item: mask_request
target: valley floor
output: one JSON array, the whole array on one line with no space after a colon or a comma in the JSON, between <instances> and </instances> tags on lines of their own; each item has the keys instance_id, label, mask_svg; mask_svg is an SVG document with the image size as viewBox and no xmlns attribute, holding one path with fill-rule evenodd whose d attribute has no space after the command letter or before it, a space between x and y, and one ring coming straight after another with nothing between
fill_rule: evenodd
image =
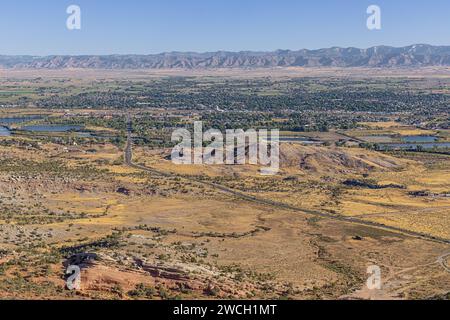
<instances>
[{"instance_id":1,"label":"valley floor","mask_svg":"<svg viewBox=\"0 0 450 320\"><path fill-rule=\"evenodd\" d=\"M450 239L449 161L448 155L413 154L404 157L357 148L311 147L283 143L281 175L271 177L259 176L254 166L176 166L166 159L168 150L134 147L134 162L166 175L133 168L123 162L123 150L108 143L74 147L69 150L52 143L33 145L14 142L0 147L0 220L0 294L1 298L128 299L208 298L343 299L377 298L406 299L431 298L446 294L450 287L450 245L431 238ZM303 209L325 212L331 216L353 217L426 235L426 239L402 232L329 218L249 200L211 186L207 183L214 183L247 195L279 202ZM75 262L82 266L81 291L73 292L65 289L65 268ZM382 271L382 290L366 290L367 266L378 265ZM384 187L370 188L363 184L353 185L344 181L363 181Z\"/></svg>"}]
</instances>

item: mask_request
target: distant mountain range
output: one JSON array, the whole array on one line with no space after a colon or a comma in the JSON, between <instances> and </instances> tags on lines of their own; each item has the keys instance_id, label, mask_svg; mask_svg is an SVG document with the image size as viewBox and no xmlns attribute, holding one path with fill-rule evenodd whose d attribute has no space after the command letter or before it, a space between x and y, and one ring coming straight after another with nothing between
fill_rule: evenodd
<instances>
[{"instance_id":1,"label":"distant mountain range","mask_svg":"<svg viewBox=\"0 0 450 320\"><path fill-rule=\"evenodd\" d=\"M0 67L4 68L44 69L84 68L105 69L159 69L182 68L187 69L222 68L301 67L408 67L431 66L450 66L450 46L434 46L422 44L418 44L399 48L384 46L377 46L366 49L333 47L325 49L292 51L288 50L279 50L272 52L252 52L248 51L236 52L214 52L208 53L176 52L148 55L95 55L73 56L10 56L0 55Z\"/></svg>"}]
</instances>

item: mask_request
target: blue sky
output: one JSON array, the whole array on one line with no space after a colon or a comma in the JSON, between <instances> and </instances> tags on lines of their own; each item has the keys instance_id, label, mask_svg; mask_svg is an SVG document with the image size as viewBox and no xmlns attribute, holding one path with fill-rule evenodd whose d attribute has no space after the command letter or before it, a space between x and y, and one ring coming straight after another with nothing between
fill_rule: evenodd
<instances>
[{"instance_id":1,"label":"blue sky","mask_svg":"<svg viewBox=\"0 0 450 320\"><path fill-rule=\"evenodd\" d=\"M221 50L238 51L243 50L310 49L335 46L368 47L381 44L399 46L420 43L450 45L450 1L445 0L228 0L20 0L0 0L0 54L29 54L36 55L59 54L122 54L129 53L146 54L170 51L196 51L200 52ZM82 12L82 30L70 31L66 28L66 8L72 4L80 5ZM366 28L367 8L371 4L380 5L382 12L382 30L370 31Z\"/></svg>"}]
</instances>

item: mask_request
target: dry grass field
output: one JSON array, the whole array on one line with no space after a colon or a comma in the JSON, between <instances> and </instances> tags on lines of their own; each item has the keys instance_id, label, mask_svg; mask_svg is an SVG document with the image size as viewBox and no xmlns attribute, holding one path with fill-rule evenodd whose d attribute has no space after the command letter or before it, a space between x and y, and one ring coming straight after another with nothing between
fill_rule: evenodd
<instances>
[{"instance_id":1,"label":"dry grass field","mask_svg":"<svg viewBox=\"0 0 450 320\"><path fill-rule=\"evenodd\" d=\"M99 298L142 299L193 298L293 298L297 299L362 298L423 298L443 294L450 286L450 275L438 262L439 257L450 251L448 245L378 228L326 218L247 200L196 181L193 177L223 185L246 194L289 204L296 207L324 211L337 216L357 216L363 219L448 239L450 199L441 195L449 191L447 158L441 159L438 164L428 159L406 159L365 150L329 147L312 147L290 144L282 145L282 167L280 176L260 177L256 166L176 166L166 159L167 151L135 147L136 162L172 175L161 176L119 164L123 150L108 144L79 147L67 153L58 145L46 144L35 148L27 145L1 146L0 190L2 194L1 257L0 293L3 298ZM64 289L64 272L68 257L96 255L86 260L82 275L82 290L74 293ZM373 264L380 265L385 276L382 291L365 291L366 267ZM398 184L406 188L369 189L342 185L343 180L361 178L365 172L371 172L367 178L381 185ZM426 189L431 196L412 196L407 193Z\"/></svg>"}]
</instances>

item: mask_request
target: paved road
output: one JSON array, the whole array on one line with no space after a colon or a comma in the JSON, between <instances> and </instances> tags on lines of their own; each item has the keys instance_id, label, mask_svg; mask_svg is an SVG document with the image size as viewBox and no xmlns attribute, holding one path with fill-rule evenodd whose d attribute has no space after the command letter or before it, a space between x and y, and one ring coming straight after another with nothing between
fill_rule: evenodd
<instances>
[{"instance_id":1,"label":"paved road","mask_svg":"<svg viewBox=\"0 0 450 320\"><path fill-rule=\"evenodd\" d=\"M125 164L131 167L151 173L156 175L168 177L175 177L182 178L187 180L205 185L235 196L242 199L264 205L271 206L276 208L294 211L345 222L367 226L392 232L441 243L450 244L450 239L441 238L404 229L391 226L387 226L379 223L367 221L357 218L334 215L329 213L315 210L300 208L284 203L258 197L234 190L225 186L191 177L182 176L172 173L158 170L141 165L133 163L132 158L132 123L131 116L128 114L127 135L127 144L125 150Z\"/></svg>"},{"instance_id":2,"label":"paved road","mask_svg":"<svg viewBox=\"0 0 450 320\"><path fill-rule=\"evenodd\" d=\"M127 142L125 150L125 156L124 160L127 165L132 165L132 123L131 116L129 113L127 116Z\"/></svg>"}]
</instances>

